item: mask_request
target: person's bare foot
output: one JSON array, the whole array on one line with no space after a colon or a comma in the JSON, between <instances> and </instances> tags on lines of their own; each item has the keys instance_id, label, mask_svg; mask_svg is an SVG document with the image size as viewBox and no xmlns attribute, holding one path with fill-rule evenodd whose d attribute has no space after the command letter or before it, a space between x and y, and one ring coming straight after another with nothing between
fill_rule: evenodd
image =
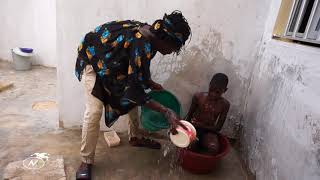
<instances>
[{"instance_id":1,"label":"person's bare foot","mask_svg":"<svg viewBox=\"0 0 320 180\"><path fill-rule=\"evenodd\" d=\"M161 149L161 144L158 142L150 139L144 138L131 137L129 141L129 143L131 146L140 147L144 147L152 149Z\"/></svg>"},{"instance_id":2,"label":"person's bare foot","mask_svg":"<svg viewBox=\"0 0 320 180\"><path fill-rule=\"evenodd\" d=\"M87 164L83 162L82 162L76 173L76 180L91 180L92 166L92 164Z\"/></svg>"}]
</instances>

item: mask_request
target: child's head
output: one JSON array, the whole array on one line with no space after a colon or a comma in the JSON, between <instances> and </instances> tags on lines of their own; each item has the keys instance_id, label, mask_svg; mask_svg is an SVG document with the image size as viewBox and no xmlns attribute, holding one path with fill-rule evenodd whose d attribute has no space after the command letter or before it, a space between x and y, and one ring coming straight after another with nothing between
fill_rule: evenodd
<instances>
[{"instance_id":1,"label":"child's head","mask_svg":"<svg viewBox=\"0 0 320 180\"><path fill-rule=\"evenodd\" d=\"M227 75L226 75L222 73L216 73L212 78L210 82L209 89L209 97L213 98L217 98L221 97L222 94L227 91L228 79Z\"/></svg>"},{"instance_id":2,"label":"child's head","mask_svg":"<svg viewBox=\"0 0 320 180\"><path fill-rule=\"evenodd\" d=\"M180 11L175 11L168 15L166 13L163 18L163 19L156 20L153 24L151 28L151 32L155 35L157 39L157 43L156 45L159 52L163 54L169 54L173 52L175 52L179 53L179 52L184 45L186 41L189 37L191 33L191 30L187 21Z\"/></svg>"}]
</instances>

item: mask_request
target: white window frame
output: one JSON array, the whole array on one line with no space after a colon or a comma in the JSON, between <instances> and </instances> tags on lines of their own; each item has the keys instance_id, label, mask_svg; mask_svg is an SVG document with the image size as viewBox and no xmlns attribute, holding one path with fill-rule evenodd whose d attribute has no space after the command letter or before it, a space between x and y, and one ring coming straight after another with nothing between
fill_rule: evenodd
<instances>
[{"instance_id":1,"label":"white window frame","mask_svg":"<svg viewBox=\"0 0 320 180\"><path fill-rule=\"evenodd\" d=\"M302 33L298 32L299 29L304 17L306 9L308 4L311 0L294 0L294 2L291 8L290 15L288 19L288 22L286 26L285 35L286 38L294 40L306 42L320 44L320 0L314 0L314 3L304 32ZM295 22L293 31L289 31L292 23L294 24ZM299 2L301 3L299 9L298 6ZM297 21L293 22L294 17ZM295 18L295 15L298 16Z\"/></svg>"}]
</instances>

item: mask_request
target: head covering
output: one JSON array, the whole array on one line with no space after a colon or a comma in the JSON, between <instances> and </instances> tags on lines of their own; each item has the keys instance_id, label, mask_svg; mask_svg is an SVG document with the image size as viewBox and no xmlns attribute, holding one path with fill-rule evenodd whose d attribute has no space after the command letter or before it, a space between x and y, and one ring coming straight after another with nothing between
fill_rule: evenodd
<instances>
[{"instance_id":1,"label":"head covering","mask_svg":"<svg viewBox=\"0 0 320 180\"><path fill-rule=\"evenodd\" d=\"M182 46L184 43L184 39L182 34L177 31L175 27L169 19L167 14L165 14L162 20L155 21L157 22L153 24L153 29L157 31L161 30L167 35L173 38L176 43L180 46Z\"/></svg>"},{"instance_id":2,"label":"head covering","mask_svg":"<svg viewBox=\"0 0 320 180\"><path fill-rule=\"evenodd\" d=\"M178 41L179 44L184 44L183 35L175 30L175 28L172 24L170 20L167 18L167 14L166 13L163 19L163 25L164 25L163 29L166 33L177 41Z\"/></svg>"}]
</instances>

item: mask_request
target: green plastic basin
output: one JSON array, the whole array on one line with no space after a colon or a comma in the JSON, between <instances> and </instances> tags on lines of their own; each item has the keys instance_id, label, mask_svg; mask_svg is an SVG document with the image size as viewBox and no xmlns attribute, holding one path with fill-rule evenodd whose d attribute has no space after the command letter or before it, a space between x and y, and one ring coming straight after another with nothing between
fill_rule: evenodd
<instances>
[{"instance_id":1,"label":"green plastic basin","mask_svg":"<svg viewBox=\"0 0 320 180\"><path fill-rule=\"evenodd\" d=\"M169 128L169 124L166 118L160 113L152 110L143 106L142 105L141 114L141 123L143 128L147 130L152 132L162 130L160 129L165 129ZM158 102L164 106L169 108L175 112L179 115L181 114L181 107L180 103L176 97L171 93L168 91L150 91L152 92L148 93L153 100Z\"/></svg>"}]
</instances>

